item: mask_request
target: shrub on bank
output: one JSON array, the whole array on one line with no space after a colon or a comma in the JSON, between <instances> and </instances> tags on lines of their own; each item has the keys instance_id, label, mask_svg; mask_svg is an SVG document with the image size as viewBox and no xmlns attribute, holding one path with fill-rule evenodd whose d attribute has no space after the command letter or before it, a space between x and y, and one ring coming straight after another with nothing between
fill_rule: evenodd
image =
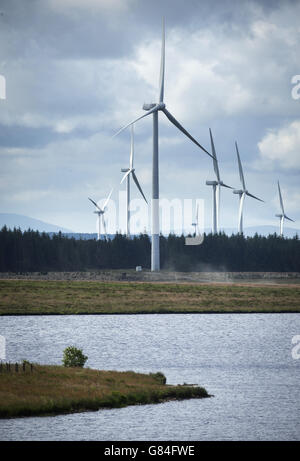
<instances>
[{"instance_id":1,"label":"shrub on bank","mask_svg":"<svg viewBox=\"0 0 300 461\"><path fill-rule=\"evenodd\" d=\"M69 346L64 350L63 354L63 365L66 367L79 367L83 368L84 365L88 358L88 357L83 354L82 350L77 348L74 346Z\"/></svg>"}]
</instances>

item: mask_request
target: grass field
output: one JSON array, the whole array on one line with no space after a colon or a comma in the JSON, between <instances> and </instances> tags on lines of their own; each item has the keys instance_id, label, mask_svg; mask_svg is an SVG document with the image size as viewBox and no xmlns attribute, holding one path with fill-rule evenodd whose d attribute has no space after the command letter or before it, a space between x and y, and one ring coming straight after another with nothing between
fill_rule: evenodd
<instances>
[{"instance_id":1,"label":"grass field","mask_svg":"<svg viewBox=\"0 0 300 461\"><path fill-rule=\"evenodd\" d=\"M200 387L182 386L172 386L160 383L156 376L136 373L132 371L123 372L111 371L105 371L77 368L67 368L60 366L47 366L35 365L33 371L7 372L3 370L0 374L0 418L66 413L120 407L131 405L157 403L172 399L203 398L209 396L206 390Z\"/></svg>"},{"instance_id":2,"label":"grass field","mask_svg":"<svg viewBox=\"0 0 300 461\"><path fill-rule=\"evenodd\" d=\"M150 313L183 313L196 312L203 313L218 312L222 313L231 312L300 312L300 289L299 285L216 284L129 282L56 281L0 280L0 315L51 314L127 314Z\"/></svg>"}]
</instances>

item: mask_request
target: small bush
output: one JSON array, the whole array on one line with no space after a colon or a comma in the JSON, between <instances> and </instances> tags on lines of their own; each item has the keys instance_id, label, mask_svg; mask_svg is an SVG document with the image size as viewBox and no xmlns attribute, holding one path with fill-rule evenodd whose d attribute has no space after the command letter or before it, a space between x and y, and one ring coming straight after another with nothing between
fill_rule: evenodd
<instances>
[{"instance_id":1,"label":"small bush","mask_svg":"<svg viewBox=\"0 0 300 461\"><path fill-rule=\"evenodd\" d=\"M156 372L158 373L149 373L150 376L156 380L154 381L156 381L160 384L165 385L167 380L164 374L160 372Z\"/></svg>"},{"instance_id":2,"label":"small bush","mask_svg":"<svg viewBox=\"0 0 300 461\"><path fill-rule=\"evenodd\" d=\"M73 346L69 346L64 350L63 354L63 358L62 362L65 367L83 367L88 358L88 357L83 354L82 350L77 348Z\"/></svg>"}]
</instances>

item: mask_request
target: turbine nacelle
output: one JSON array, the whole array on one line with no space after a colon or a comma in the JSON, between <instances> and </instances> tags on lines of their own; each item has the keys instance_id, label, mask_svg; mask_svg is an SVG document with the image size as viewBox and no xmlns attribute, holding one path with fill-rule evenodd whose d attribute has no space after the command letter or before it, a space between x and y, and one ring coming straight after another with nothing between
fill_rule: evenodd
<instances>
[{"instance_id":1,"label":"turbine nacelle","mask_svg":"<svg viewBox=\"0 0 300 461\"><path fill-rule=\"evenodd\" d=\"M241 194L246 193L246 191L242 190L233 190L233 193L236 194L243 195Z\"/></svg>"},{"instance_id":2,"label":"turbine nacelle","mask_svg":"<svg viewBox=\"0 0 300 461\"><path fill-rule=\"evenodd\" d=\"M154 112L160 110L165 111L163 110L167 107L166 106L164 102L161 102L156 104L156 103L149 104L145 103L143 106L143 110L148 111L153 111L153 109L155 109Z\"/></svg>"},{"instance_id":3,"label":"turbine nacelle","mask_svg":"<svg viewBox=\"0 0 300 461\"><path fill-rule=\"evenodd\" d=\"M143 110L147 111L152 109L153 108L158 104L154 103L144 103L143 106Z\"/></svg>"},{"instance_id":4,"label":"turbine nacelle","mask_svg":"<svg viewBox=\"0 0 300 461\"><path fill-rule=\"evenodd\" d=\"M219 183L216 181L206 181L206 185L215 186L217 186Z\"/></svg>"}]
</instances>

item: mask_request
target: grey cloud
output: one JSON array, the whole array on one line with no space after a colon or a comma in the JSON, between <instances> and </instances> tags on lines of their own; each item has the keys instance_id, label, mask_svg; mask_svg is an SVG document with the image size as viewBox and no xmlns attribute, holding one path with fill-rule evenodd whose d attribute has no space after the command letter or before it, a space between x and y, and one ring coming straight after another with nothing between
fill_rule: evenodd
<instances>
[{"instance_id":1,"label":"grey cloud","mask_svg":"<svg viewBox=\"0 0 300 461\"><path fill-rule=\"evenodd\" d=\"M291 123L299 112L299 104L290 98L290 76L298 72L298 43L293 44L298 17L294 13L300 2L239 2L227 1L209 2L173 0L163 1L128 1L127 9L102 11L89 8L67 8L62 6L56 10L50 1L1 1L0 36L1 41L0 70L7 78L7 101L0 101L1 208L43 218L60 216L59 224L76 229L75 222L83 232L82 221L86 221L90 231L94 231L93 217L86 196L104 197L113 184L118 188L121 167L127 166L129 151L129 135L127 131L113 141L109 138L121 125L142 112L141 105L156 92L159 64L159 50L154 62L150 52L153 41L159 47L162 14L167 18L167 106L180 121L206 148L210 149L208 127L212 127L223 177L234 186L238 186L234 141L238 140L249 189L271 201L276 193L273 187L280 171L275 165L273 171L262 171L257 144L271 128L279 130L283 123ZM210 221L210 190L204 184L213 174L211 161L167 121L160 124L161 137L177 142L162 142L160 153L161 190L163 195L205 197L207 225ZM151 192L151 118L136 126L136 166L144 181L143 187L148 198ZM176 40L186 43L178 49L199 64L199 72L184 86L185 71L176 60ZM278 25L278 30L254 46L252 24L262 19ZM225 225L234 225L238 205L230 193L223 195ZM246 92L244 107L238 98L232 110L232 95L228 94L232 77ZM246 219L265 221L266 210L249 201L246 207ZM134 64L140 59L139 52L144 52L143 59L149 58L155 81L141 73ZM203 80L203 65L212 63L215 59L212 75L223 75L225 82L221 92L219 79L211 88L210 74ZM290 190L298 188L299 174L288 170L282 180Z\"/></svg>"}]
</instances>

